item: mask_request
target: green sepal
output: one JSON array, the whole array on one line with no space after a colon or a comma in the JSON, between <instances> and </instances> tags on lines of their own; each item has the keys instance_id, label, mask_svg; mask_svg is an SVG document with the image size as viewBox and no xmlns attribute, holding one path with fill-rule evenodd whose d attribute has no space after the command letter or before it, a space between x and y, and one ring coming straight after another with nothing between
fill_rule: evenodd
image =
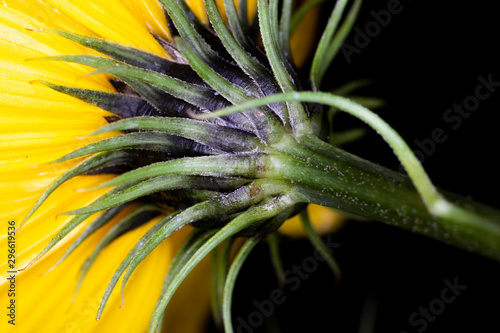
<instances>
[{"instance_id":1,"label":"green sepal","mask_svg":"<svg viewBox=\"0 0 500 333\"><path fill-rule=\"evenodd\" d=\"M201 22L193 12L190 7L188 2L185 0L176 0L180 8L184 13L187 19L190 21L197 31L203 30L208 31L206 28L205 24Z\"/></svg>"},{"instance_id":2,"label":"green sepal","mask_svg":"<svg viewBox=\"0 0 500 333\"><path fill-rule=\"evenodd\" d=\"M240 3L240 12L238 16L234 1L230 0L224 0L224 5L226 12L227 19L233 35L235 39L244 49L249 50L253 48L251 44L248 39L249 26L248 21L246 14L247 13L247 9L245 5L247 5L246 0L242 3ZM207 3L205 3L207 10L207 15L209 11Z\"/></svg>"},{"instance_id":3,"label":"green sepal","mask_svg":"<svg viewBox=\"0 0 500 333\"><path fill-rule=\"evenodd\" d=\"M112 197L108 197L105 199L100 198L93 203L82 208L63 213L66 215L77 215L93 213L114 207L134 200L147 195L162 191L181 189L188 189L200 187L203 184L202 177L177 175L170 176L149 177L144 181L114 194Z\"/></svg>"},{"instance_id":4,"label":"green sepal","mask_svg":"<svg viewBox=\"0 0 500 333\"><path fill-rule=\"evenodd\" d=\"M47 57L39 58L40 60L49 61L61 61L81 64L84 65L95 68L105 67L118 66L124 63L108 58L99 56L89 55L65 55L61 56L51 56Z\"/></svg>"},{"instance_id":5,"label":"green sepal","mask_svg":"<svg viewBox=\"0 0 500 333\"><path fill-rule=\"evenodd\" d=\"M353 128L355 129L351 129L340 132L335 132L331 134L329 139L329 143L335 146L341 146L358 140L363 137L366 133L366 129L364 128Z\"/></svg>"},{"instance_id":6,"label":"green sepal","mask_svg":"<svg viewBox=\"0 0 500 333\"><path fill-rule=\"evenodd\" d=\"M71 179L79 175L83 174L101 166L108 165L113 162L116 163L127 158L127 152L106 152L88 158L75 166L66 172L49 185L47 189L42 194L33 206L21 223L19 227L20 229L24 224L38 209L49 196L54 191L61 185Z\"/></svg>"},{"instance_id":7,"label":"green sepal","mask_svg":"<svg viewBox=\"0 0 500 333\"><path fill-rule=\"evenodd\" d=\"M131 182L139 181L154 177L172 175L198 175L220 177L224 177L239 176L249 178L265 177L266 173L266 168L269 164L269 156L257 153L236 155L228 154L213 156L207 156L183 158L164 162L158 162L130 171L102 184L94 189L103 188Z\"/></svg>"},{"instance_id":8,"label":"green sepal","mask_svg":"<svg viewBox=\"0 0 500 333\"><path fill-rule=\"evenodd\" d=\"M90 134L95 135L114 131L137 130L153 130L183 137L192 140L219 150L228 152L251 151L261 147L260 141L249 133L241 130L224 127L214 124L192 119L180 118L154 117L137 117L118 121L102 127Z\"/></svg>"},{"instance_id":9,"label":"green sepal","mask_svg":"<svg viewBox=\"0 0 500 333\"><path fill-rule=\"evenodd\" d=\"M164 282L162 288L162 294L166 291L172 280L178 272L184 265L192 256L209 238L215 234L216 230L209 230L207 231L195 228L191 233L189 237L185 242L181 248L177 253L173 259L168 271L165 277Z\"/></svg>"},{"instance_id":10,"label":"green sepal","mask_svg":"<svg viewBox=\"0 0 500 333\"><path fill-rule=\"evenodd\" d=\"M239 20L238 21L241 25L241 31L248 31L249 26L248 13L248 4L247 0L239 0L238 8L238 12L235 11L237 10L232 10L232 14L231 16L228 12L228 8L231 4L235 5L234 2L233 2L226 4L226 0L224 0L224 5L226 9L226 14L228 17L228 22L232 16L233 17L235 18L239 16ZM232 31L236 30L235 29L231 23L229 22ZM238 15L234 15L235 12Z\"/></svg>"},{"instance_id":11,"label":"green sepal","mask_svg":"<svg viewBox=\"0 0 500 333\"><path fill-rule=\"evenodd\" d=\"M44 81L38 81L41 83L55 90L79 99L124 118L128 118L137 116L137 111L145 108L148 103L141 98L120 94L106 92L98 90L85 89L69 87L54 84Z\"/></svg>"},{"instance_id":12,"label":"green sepal","mask_svg":"<svg viewBox=\"0 0 500 333\"><path fill-rule=\"evenodd\" d=\"M335 283L340 283L341 279L341 271L339 265L330 251L326 245L315 231L312 226L306 208L301 212L300 216L304 229L308 238L311 243L319 253L325 260L332 270L334 274L335 278Z\"/></svg>"},{"instance_id":13,"label":"green sepal","mask_svg":"<svg viewBox=\"0 0 500 333\"><path fill-rule=\"evenodd\" d=\"M283 0L282 6L281 17L279 27L279 34L280 44L283 49L284 56L286 57L288 61L292 63L293 61L290 48L290 42L291 32L292 32L290 28L292 12L293 2L292 0Z\"/></svg>"},{"instance_id":14,"label":"green sepal","mask_svg":"<svg viewBox=\"0 0 500 333\"><path fill-rule=\"evenodd\" d=\"M319 75L320 81L330 66L335 57L338 53L343 45L345 40L351 31L358 16L359 11L363 0L355 0L346 16L344 21L331 41L329 46L322 61L320 70Z\"/></svg>"},{"instance_id":15,"label":"green sepal","mask_svg":"<svg viewBox=\"0 0 500 333\"><path fill-rule=\"evenodd\" d=\"M179 212L175 212L162 219L146 232L130 251L121 263L113 275L104 293L99 306L97 313L96 320L99 320L101 315L108 300L114 288L120 277L128 266L131 261L148 240L159 230L166 224L179 214Z\"/></svg>"},{"instance_id":16,"label":"green sepal","mask_svg":"<svg viewBox=\"0 0 500 333\"><path fill-rule=\"evenodd\" d=\"M233 104L238 104L255 98L250 92L230 82L216 72L206 63L192 51L188 44L178 37L175 42L192 67L204 81L218 93ZM248 117L248 119L256 130L258 137L266 141L271 136L280 138L282 134L282 124L278 122L276 117L264 107L263 109L258 111L260 116L256 115L254 110L242 113ZM270 138L272 140L278 140Z\"/></svg>"},{"instance_id":17,"label":"green sepal","mask_svg":"<svg viewBox=\"0 0 500 333\"><path fill-rule=\"evenodd\" d=\"M27 265L22 269L24 270L32 265L42 257L51 249L61 240L65 237L79 225L92 215L92 213L86 213L74 217L60 230L57 233L51 240L33 260ZM106 200L107 198L111 197L120 191L130 186L131 185L127 184L113 189L106 193L100 197L95 201L97 203L102 200Z\"/></svg>"},{"instance_id":18,"label":"green sepal","mask_svg":"<svg viewBox=\"0 0 500 333\"><path fill-rule=\"evenodd\" d=\"M211 260L211 308L215 323L218 327L222 327L222 311L224 287L229 266L229 260L231 248L234 242L234 238L230 238L224 242L212 251Z\"/></svg>"},{"instance_id":19,"label":"green sepal","mask_svg":"<svg viewBox=\"0 0 500 333\"><path fill-rule=\"evenodd\" d=\"M267 184L262 184L257 181L248 185L240 187L232 193L220 195L208 200L194 205L179 213L172 214L164 219L147 232L129 253L120 265L109 283L102 300L98 312L97 318L98 320L110 295L121 275L127 270L129 275L132 273L134 268L160 243L171 233L186 224L195 222L202 219L219 217L223 219L232 214L240 211L258 203L266 197L279 193L288 188L287 185L279 182ZM254 190L259 187L258 191Z\"/></svg>"},{"instance_id":20,"label":"green sepal","mask_svg":"<svg viewBox=\"0 0 500 333\"><path fill-rule=\"evenodd\" d=\"M155 72L130 66L111 59L101 57L84 55L71 55L69 56L45 57L44 60L51 60L72 62L81 64L96 68L97 70L89 74L107 73L115 76L130 86L143 98L158 110L165 110L168 106L169 100L165 101L165 93L199 108L203 112L212 111L223 108L231 104L228 101L209 88L186 82ZM229 122L226 126L236 127L253 133L255 129L249 122L247 116L237 114L228 118ZM195 108L191 108L191 112L195 114L200 111Z\"/></svg>"},{"instance_id":21,"label":"green sepal","mask_svg":"<svg viewBox=\"0 0 500 333\"><path fill-rule=\"evenodd\" d=\"M113 151L123 149L143 149L164 152L170 154L179 152L181 153L186 151L178 148L185 148L187 143L185 139L173 136L155 132L140 132L138 133L131 133L113 137L92 143L77 149L53 162L54 163L58 163L80 157L105 151ZM203 149L203 153L210 153L214 154L219 152L215 151L210 152L208 149Z\"/></svg>"},{"instance_id":22,"label":"green sepal","mask_svg":"<svg viewBox=\"0 0 500 333\"><path fill-rule=\"evenodd\" d=\"M325 2L327 0L310 0L302 3L294 12L291 17L290 24L290 32L293 33L297 28L306 15L315 7Z\"/></svg>"},{"instance_id":23,"label":"green sepal","mask_svg":"<svg viewBox=\"0 0 500 333\"><path fill-rule=\"evenodd\" d=\"M207 231L198 229L194 229L190 235L181 248L174 257L167 273L164 280L161 293L158 301L157 302L157 307L160 300L165 293L169 286L172 280L179 271L192 257L196 252L217 230L209 230ZM162 321L161 321L157 331L161 332L162 331L161 327Z\"/></svg>"},{"instance_id":24,"label":"green sepal","mask_svg":"<svg viewBox=\"0 0 500 333\"><path fill-rule=\"evenodd\" d=\"M207 0L205 3L208 17L212 23L212 25L217 34L227 51L237 63L241 70L251 77L256 82L259 87L264 86L263 92L274 87L273 90L278 91L271 73L256 59L250 55L248 53L242 45L235 34L234 28L231 33L227 28L221 17L214 0ZM230 1L225 0L228 19L231 23L231 13L230 8L234 8L234 3Z\"/></svg>"},{"instance_id":25,"label":"green sepal","mask_svg":"<svg viewBox=\"0 0 500 333\"><path fill-rule=\"evenodd\" d=\"M158 207L153 205L145 205L139 207L115 224L100 240L89 257L85 260L80 269L80 275L75 292L75 296L77 294L88 271L102 250L113 241L126 232L132 229L137 222L146 214L150 214L153 212L158 211Z\"/></svg>"},{"instance_id":26,"label":"green sepal","mask_svg":"<svg viewBox=\"0 0 500 333\"><path fill-rule=\"evenodd\" d=\"M108 73L113 75L127 84L132 88L143 98L158 110L162 110L166 108L165 101L165 91L174 97L178 97L177 93L185 97L191 98L188 103L204 108L209 107L214 110L229 104L221 97L212 98L212 103L203 103L205 96L213 96L213 92L210 89L186 82L155 72L130 66L115 60L102 57L86 55L70 55L66 56L44 57L43 60L73 62L98 69L87 75L94 75L100 73Z\"/></svg>"},{"instance_id":27,"label":"green sepal","mask_svg":"<svg viewBox=\"0 0 500 333\"><path fill-rule=\"evenodd\" d=\"M330 16L327 24L323 32L315 52L310 72L310 80L314 90L317 90L324 74L323 69L326 68L326 63L328 55L328 49L335 34L345 8L349 0L338 0L335 4L334 8Z\"/></svg>"},{"instance_id":28,"label":"green sepal","mask_svg":"<svg viewBox=\"0 0 500 333\"><path fill-rule=\"evenodd\" d=\"M84 36L65 31L57 30L52 30L52 32L76 42L81 45L95 50L111 57L119 61L129 64L129 65L162 72L167 72L171 70L173 66L181 66L161 57L139 49L96 37Z\"/></svg>"},{"instance_id":29,"label":"green sepal","mask_svg":"<svg viewBox=\"0 0 500 333\"><path fill-rule=\"evenodd\" d=\"M165 309L174 293L185 278L200 261L217 246L227 239L233 236L239 232L257 222L265 220L274 216L290 208L294 203L294 199L286 194L272 199L249 209L245 212L239 215L228 223L206 242L202 246L184 266L175 277L172 281L167 291L160 300L154 312L150 323L149 332L154 332Z\"/></svg>"},{"instance_id":30,"label":"green sepal","mask_svg":"<svg viewBox=\"0 0 500 333\"><path fill-rule=\"evenodd\" d=\"M116 216L119 212L123 210L127 205L123 205L121 206L113 207L106 211L105 211L90 223L78 236L70 245L66 251L61 257L58 261L50 270L54 269L60 264L80 245L90 236L96 231L107 223Z\"/></svg>"},{"instance_id":31,"label":"green sepal","mask_svg":"<svg viewBox=\"0 0 500 333\"><path fill-rule=\"evenodd\" d=\"M207 14L216 32L224 46L243 72L247 74L256 84L260 91L260 95L269 95L279 92L279 87L273 77L271 72L256 59L250 55L242 46L241 41L236 38L236 34L234 29L232 29L232 35L228 30L219 13L216 5L213 0L207 0L205 3ZM288 124L288 112L284 103L268 105L277 114L284 124ZM231 15L236 15L235 21L237 19L237 14L232 14L231 10L235 10L233 0L225 0L226 14L231 25Z\"/></svg>"},{"instance_id":32,"label":"green sepal","mask_svg":"<svg viewBox=\"0 0 500 333\"><path fill-rule=\"evenodd\" d=\"M192 25L187 23L186 14L179 14L173 15L172 19L179 31L184 42L189 45L189 49L198 57L212 69L226 80L231 82L233 85L241 87L247 92L254 94L259 92L255 82L241 73L240 69L227 59L228 48L220 46L217 42L209 45L205 42L205 38L209 40L215 37L212 32L204 32L205 29L194 29ZM165 5L168 11L180 13L181 11L176 1L169 1ZM207 82L206 78L203 78L203 81ZM179 47L178 43L175 42L176 46ZM176 40L181 39L176 37ZM191 67L196 70L192 65Z\"/></svg>"},{"instance_id":33,"label":"green sepal","mask_svg":"<svg viewBox=\"0 0 500 333\"><path fill-rule=\"evenodd\" d=\"M262 235L256 235L250 238L242 245L232 263L229 269L226 280L224 288L222 306L222 310L224 329L225 333L233 333L232 322L231 310L232 300L232 296L237 277L244 263L249 255L253 249L262 239Z\"/></svg>"},{"instance_id":34,"label":"green sepal","mask_svg":"<svg viewBox=\"0 0 500 333\"><path fill-rule=\"evenodd\" d=\"M280 50L279 43L279 38L277 35L278 22L277 14L277 1L273 0L270 5L268 0L257 0L259 16L259 24L262 38L268 60L275 77L283 92L296 92L295 84L297 80L293 69L285 58ZM292 101L287 101L288 113L290 124L296 136L300 136L312 133L312 127L303 104Z\"/></svg>"},{"instance_id":35,"label":"green sepal","mask_svg":"<svg viewBox=\"0 0 500 333\"><path fill-rule=\"evenodd\" d=\"M361 96L357 96L349 95L351 96L346 96L354 102L361 105L366 108L371 109L377 109L385 106L386 105L386 101L384 99L380 98L369 97Z\"/></svg>"},{"instance_id":36,"label":"green sepal","mask_svg":"<svg viewBox=\"0 0 500 333\"><path fill-rule=\"evenodd\" d=\"M331 93L335 95L345 96L350 95L353 91L367 87L373 84L373 80L369 79L359 79L357 80L353 80L343 84L329 91Z\"/></svg>"},{"instance_id":37,"label":"green sepal","mask_svg":"<svg viewBox=\"0 0 500 333\"><path fill-rule=\"evenodd\" d=\"M178 0L160 0L164 7L168 13L176 28L182 37L203 60L207 62L211 62L219 57L215 53L200 35L188 18L190 15L187 13L193 13L189 10L188 12L186 7L180 4Z\"/></svg>"},{"instance_id":38,"label":"green sepal","mask_svg":"<svg viewBox=\"0 0 500 333\"><path fill-rule=\"evenodd\" d=\"M225 196L218 197L195 205L185 210L174 218L170 223L166 224L147 240L143 247L137 252L130 262L122 280L122 292L129 278L137 266L145 259L147 255L157 247L161 242L178 229L185 225L202 219L206 219L218 215L225 215L239 211L243 207L247 207L252 204L247 200L243 200L248 197L248 193L240 190L233 197L229 198Z\"/></svg>"},{"instance_id":39,"label":"green sepal","mask_svg":"<svg viewBox=\"0 0 500 333\"><path fill-rule=\"evenodd\" d=\"M34 259L29 262L26 266L21 269L21 271L25 270L31 266L35 263L41 258L60 241L66 236L74 229L92 215L90 214L86 214L84 215L76 216L71 219L51 240Z\"/></svg>"},{"instance_id":40,"label":"green sepal","mask_svg":"<svg viewBox=\"0 0 500 333\"><path fill-rule=\"evenodd\" d=\"M217 97L211 89L204 87L179 80L163 74L139 68L124 65L118 66L101 67L92 74L105 73L113 75L126 82L130 79L137 80L151 85L168 93L173 96L203 109L214 110L227 105L227 102L222 101L220 97ZM138 92L142 95L141 91Z\"/></svg>"},{"instance_id":41,"label":"green sepal","mask_svg":"<svg viewBox=\"0 0 500 333\"><path fill-rule=\"evenodd\" d=\"M269 247L271 260L278 282L278 286L280 289L284 287L285 283L285 272L283 266L279 249L279 238L278 240L279 234L275 232L270 234L267 236Z\"/></svg>"}]
</instances>

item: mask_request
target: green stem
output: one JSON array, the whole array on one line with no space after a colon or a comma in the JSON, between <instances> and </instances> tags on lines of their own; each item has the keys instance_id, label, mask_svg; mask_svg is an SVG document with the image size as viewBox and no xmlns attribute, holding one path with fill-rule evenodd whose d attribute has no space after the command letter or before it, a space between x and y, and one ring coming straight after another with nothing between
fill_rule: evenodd
<instances>
[{"instance_id":1,"label":"green stem","mask_svg":"<svg viewBox=\"0 0 500 333\"><path fill-rule=\"evenodd\" d=\"M479 218L464 223L453 215L434 215L430 213L412 182L408 177L362 159L318 140L312 139L310 144L300 143L290 144L283 149L284 155L274 154L270 172L297 185L298 191L302 196L301 201L319 204L387 223L405 229L496 259L500 261L500 212L472 201L441 191L447 202L458 210L462 210Z\"/></svg>"},{"instance_id":2,"label":"green stem","mask_svg":"<svg viewBox=\"0 0 500 333\"><path fill-rule=\"evenodd\" d=\"M364 121L380 134L389 145L408 173L407 177L336 148L322 141L313 135L304 135L298 138L286 136L277 144L271 145L267 150L272 156L267 174L282 178L303 187L299 192L303 194L302 201L315 203L378 220L426 235L447 243L500 260L500 212L496 210L460 197L440 191L433 185L414 153L397 133L375 113L348 99L342 97L320 92L294 92L269 96L214 112L211 116L220 116L263 105L288 101L309 102L328 105L346 112Z\"/></svg>"}]
</instances>

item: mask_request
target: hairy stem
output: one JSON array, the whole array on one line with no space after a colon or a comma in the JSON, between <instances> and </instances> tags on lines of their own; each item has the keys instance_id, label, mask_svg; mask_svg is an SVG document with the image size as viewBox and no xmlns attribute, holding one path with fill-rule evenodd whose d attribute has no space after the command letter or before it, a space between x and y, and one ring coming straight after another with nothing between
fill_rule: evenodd
<instances>
[{"instance_id":1,"label":"hairy stem","mask_svg":"<svg viewBox=\"0 0 500 333\"><path fill-rule=\"evenodd\" d=\"M383 222L415 232L500 261L500 212L494 209L481 204L444 191L439 191L447 201L459 210L464 210L479 217L466 223L452 215L439 215L431 213L409 177L362 159L317 139L311 137L300 142L291 142L279 147L280 153L274 152L269 168L269 172L279 178L290 181L300 188L296 191L302 195L301 201L323 205Z\"/></svg>"}]
</instances>

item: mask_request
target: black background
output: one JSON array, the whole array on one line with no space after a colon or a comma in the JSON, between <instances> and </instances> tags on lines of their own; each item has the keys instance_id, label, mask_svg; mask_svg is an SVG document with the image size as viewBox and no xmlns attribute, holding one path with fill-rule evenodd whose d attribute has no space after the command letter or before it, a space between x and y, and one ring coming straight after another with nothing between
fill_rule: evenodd
<instances>
[{"instance_id":1,"label":"black background","mask_svg":"<svg viewBox=\"0 0 500 333\"><path fill-rule=\"evenodd\" d=\"M391 22L347 63L343 54L339 54L325 80L328 86L335 87L353 79L371 78L375 85L363 89L360 94L385 98L387 106L376 112L397 130L413 149L418 149L414 141L429 138L433 129L442 128L448 137L446 141L436 145L435 152L425 158L423 165L433 181L438 186L499 208L498 143L498 114L500 110L500 89L488 99L455 130L442 120L446 110L475 92L479 77L492 74L494 81L500 81L498 41L499 23L494 1L427 1L401 1L404 10L391 17ZM331 239L342 245L334 251L343 271L343 282L338 286L334 286L331 272L323 262L295 291L285 290L286 301L276 307L272 317L252 332L396 332L415 332L423 326L411 326L408 319L410 315L441 296L445 280L456 280L468 288L421 332L499 332L500 294L500 263L378 222L365 223L350 221L343 230L333 235ZM261 244L250 256L235 287L233 317L245 318L257 308L252 302L265 300L276 287L276 281L269 259L267 245ZM393 169L398 169L398 161L382 139L370 130L363 140L343 147L349 151ZM281 247L285 269L290 269L312 255L313 249L307 241L285 242ZM386 9L390 0L364 2L356 26L363 30L367 23L374 20L370 11ZM339 129L363 125L344 114L337 119ZM374 321L363 322L371 329L359 331L363 309L374 316ZM346 41L354 45L352 33ZM216 331L211 323L210 332ZM281 330L273 328L278 323Z\"/></svg>"}]
</instances>

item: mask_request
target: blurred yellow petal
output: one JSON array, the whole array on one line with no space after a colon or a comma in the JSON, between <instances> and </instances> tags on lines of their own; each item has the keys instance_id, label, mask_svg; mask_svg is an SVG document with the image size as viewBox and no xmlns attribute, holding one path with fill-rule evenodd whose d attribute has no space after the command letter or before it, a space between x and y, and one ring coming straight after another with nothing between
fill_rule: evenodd
<instances>
[{"instance_id":1,"label":"blurred yellow petal","mask_svg":"<svg viewBox=\"0 0 500 333\"><path fill-rule=\"evenodd\" d=\"M77 21L99 36L122 44L136 47L161 56L167 56L167 53L149 32L144 23L143 19L139 18L135 15L120 1L84 0L48 0L46 1L61 12Z\"/></svg>"},{"instance_id":2,"label":"blurred yellow petal","mask_svg":"<svg viewBox=\"0 0 500 333\"><path fill-rule=\"evenodd\" d=\"M6 232L9 220L21 221L47 186L81 159L54 165L48 163L79 147L115 134L85 138L88 134L107 123L104 117L110 113L34 82L42 79L61 85L114 92L107 75L85 76L93 69L81 65L38 59L42 57L70 54L98 54L47 30L60 29L84 35L101 37L163 56L169 56L151 34L169 38L163 11L156 0L120 1L35 1L8 0L0 6L0 71L2 75L0 86L0 227ZM114 292L99 322L95 321L97 308L106 286L115 270L133 245L156 221L151 222L123 235L104 249L90 270L74 303L71 299L76 287L80 266L106 232L118 219L112 221L89 238L60 266L46 274L77 236L92 220L95 216L82 223L35 264L16 276L16 326L9 325L5 319L0 322L0 332L106 332L111 330L140 332L146 329L159 294L164 277L173 256L189 230L181 230L165 241L147 257L132 276L125 290L125 305L120 309L121 297L119 291ZM72 217L59 213L87 205L108 190L78 193L78 189L93 187L107 180L110 176L79 176L65 183L51 195L16 235L16 269L26 266ZM175 309L174 315L166 314L168 328L174 328L171 332L200 332L208 312L208 289L195 273L178 292L170 309ZM0 262L0 302L8 305L9 275L9 261ZM7 249L8 235L4 231L0 235L0 248ZM184 302L186 297L199 300L197 305ZM206 270L206 264L202 264L197 270ZM189 319L178 316L190 313Z\"/></svg>"},{"instance_id":3,"label":"blurred yellow petal","mask_svg":"<svg viewBox=\"0 0 500 333\"><path fill-rule=\"evenodd\" d=\"M313 204L309 204L307 207L307 211L309 215L312 226L318 234L323 235L337 231L344 225L346 218L334 210L329 208ZM285 235L293 237L303 237L305 233L300 216L298 215L290 219L289 219L280 227L279 232Z\"/></svg>"},{"instance_id":4,"label":"blurred yellow petal","mask_svg":"<svg viewBox=\"0 0 500 333\"><path fill-rule=\"evenodd\" d=\"M155 34L167 40L171 37L170 33L167 27L167 21L162 7L158 0L122 0L127 6L132 14L136 15L137 19L143 22L150 32Z\"/></svg>"},{"instance_id":5,"label":"blurred yellow petal","mask_svg":"<svg viewBox=\"0 0 500 333\"><path fill-rule=\"evenodd\" d=\"M0 116L0 229L7 231L9 221L21 221L47 186L82 159L53 165L48 163L86 144L114 135L114 133L87 138L87 134L108 123L104 118L110 113L44 86L36 81L43 80L66 86L116 92L105 74L86 76L93 69L82 65L40 59L44 57L72 54L99 54L49 31L56 29L102 38L166 57L170 57L155 37L170 40L166 17L158 0L5 0L0 6ZM16 326L9 325L5 319L0 322L0 331L4 332L142 332L146 330L164 278L173 257L185 239L190 228L181 229L161 243L140 265L132 275L125 289L125 302L122 308L119 286L112 294L99 322L95 321L96 312L106 286L117 267L138 240L158 219L149 222L119 237L102 251L88 273L78 294L72 299L78 279L80 267L107 231L125 215L125 211L92 235L57 268L50 270L78 235L98 214L86 220L33 265L16 275L15 297L9 296L11 267L7 260L0 262L0 304L9 304L13 298L16 303ZM15 270L27 266L73 217L59 213L88 205L108 190L82 192L77 190L94 187L110 179L111 175L78 176L66 182L51 195L16 235L16 255ZM203 261L181 286L164 315L167 332L200 332L205 324L208 306L207 264ZM292 52L299 65L303 63L312 38L303 38L312 32L304 27L315 19L310 14L292 37ZM342 222L336 213L309 206L313 226L321 233L334 230ZM186 0L202 22L207 22L203 0ZM292 218L279 230L284 233L302 235ZM9 236L5 231L0 236L0 249L8 249ZM255 14L256 1L248 1L249 17ZM223 18L225 14L222 0L216 0Z\"/></svg>"},{"instance_id":6,"label":"blurred yellow petal","mask_svg":"<svg viewBox=\"0 0 500 333\"><path fill-rule=\"evenodd\" d=\"M186 2L192 10L196 17L204 23L207 23L207 16L206 14L203 0L186 0Z\"/></svg>"},{"instance_id":7,"label":"blurred yellow petal","mask_svg":"<svg viewBox=\"0 0 500 333\"><path fill-rule=\"evenodd\" d=\"M93 218L88 219L66 237L45 256L34 265L16 276L16 304L22 304L16 313L17 323L15 332L47 331L106 332L113 328L122 331L143 331L148 324L170 262L186 236L188 230L181 229L165 241L147 257L132 276L125 289L126 305L120 309L121 297L118 289L114 292L99 322L95 321L96 311L108 282L121 261L138 240L157 220L148 223L116 240L101 253L89 272L75 301L70 301L75 289L80 267L107 230L125 214L121 214L87 240L61 265L49 273L45 274L57 261L79 233ZM110 179L110 176L81 176L63 184L40 208L36 215L27 222L16 236L16 269L27 265L71 218L58 213L87 205L107 190L78 193L77 189L92 187ZM1 189L8 189L8 193L0 190L0 227L5 231L9 220L21 221L46 186L64 170L54 166L52 169L38 170L20 175L15 172L5 173L0 183ZM205 275L208 268L204 262L179 290L179 295L174 298L170 307L176 315L167 315L172 324L166 324L168 328L175 327L179 328L170 332L199 332L207 315L208 303L208 286L198 279L199 274ZM0 302L10 302L7 297L10 286L7 279L10 275L7 261L0 263ZM185 327L178 315L189 313L191 318L199 318ZM1 248L7 249L7 233L2 233L0 239ZM197 306L185 302L187 298L200 300ZM0 325L5 325L5 332L14 329L3 321ZM32 311L37 304L42 305ZM54 309L59 309L55 316ZM184 330L188 326L191 330Z\"/></svg>"},{"instance_id":8,"label":"blurred yellow petal","mask_svg":"<svg viewBox=\"0 0 500 333\"><path fill-rule=\"evenodd\" d=\"M151 222L125 234L105 248L89 271L74 301L72 300L79 274L80 265L90 254L95 244L109 227L99 231L84 242L68 259L55 269L45 274L65 251L68 244L52 252L30 269L17 275L16 296L17 307L15 332L107 332L115 330L119 332L142 332L147 327L166 273L169 263L185 236L185 230L175 234L157 248L141 263L128 282L124 294L125 298L124 307L119 307L122 301L119 288L113 292L100 321L95 320L97 308L109 280L121 261L135 243L156 221ZM9 285L5 282L0 288L1 296L6 295ZM192 324L194 333L199 330L204 321L199 321ZM186 310L186 305L180 304L174 299L173 307L177 306ZM15 331L7 325L2 332ZM203 284L197 281L198 287L208 289ZM5 319L0 325L6 325ZM171 319L178 321L179 317ZM186 330L176 332L191 332ZM192 304L187 304L192 308Z\"/></svg>"},{"instance_id":9,"label":"blurred yellow petal","mask_svg":"<svg viewBox=\"0 0 500 333\"><path fill-rule=\"evenodd\" d=\"M205 11L204 0L185 0L188 4L193 11L193 12L200 21L206 24L208 23L208 19ZM257 4L257 0L247 0L248 19L251 20L254 16L256 12ZM225 11L224 0L215 0L218 9L224 21L228 20L227 19ZM237 9L239 9L239 0L234 0Z\"/></svg>"},{"instance_id":10,"label":"blurred yellow petal","mask_svg":"<svg viewBox=\"0 0 500 333\"><path fill-rule=\"evenodd\" d=\"M319 24L318 20L320 13L320 6L315 6L309 11L298 25L291 37L290 42L291 53L295 63L299 68L303 66L314 50L314 46L316 43L316 37L318 33ZM312 1L310 0L304 0L307 1Z\"/></svg>"},{"instance_id":11,"label":"blurred yellow petal","mask_svg":"<svg viewBox=\"0 0 500 333\"><path fill-rule=\"evenodd\" d=\"M19 268L27 265L72 217L58 214L87 205L96 199L106 191L100 191L88 192L84 194L75 192L79 188L85 188L99 185L103 181L109 180L111 176L95 176L93 177L78 177L62 185L54 195L50 196L47 200L40 208L36 215L27 222L19 232L17 236L22 241L18 243L17 251L18 257L17 264ZM48 177L44 179L43 177L40 185L34 184L30 194L36 194L30 201L24 201L17 214L13 214L12 210L3 210L2 219L1 223L5 223L8 219L20 222L28 212L31 207L44 189L41 185L49 181ZM21 180L18 185L9 186L12 200L4 201L5 209L23 196L23 185L26 186L26 180ZM15 183L15 179L20 179L19 175L10 183ZM6 267L1 266L3 275ZM2 235L0 240L4 240L6 235ZM36 178L31 179L32 183Z\"/></svg>"}]
</instances>

